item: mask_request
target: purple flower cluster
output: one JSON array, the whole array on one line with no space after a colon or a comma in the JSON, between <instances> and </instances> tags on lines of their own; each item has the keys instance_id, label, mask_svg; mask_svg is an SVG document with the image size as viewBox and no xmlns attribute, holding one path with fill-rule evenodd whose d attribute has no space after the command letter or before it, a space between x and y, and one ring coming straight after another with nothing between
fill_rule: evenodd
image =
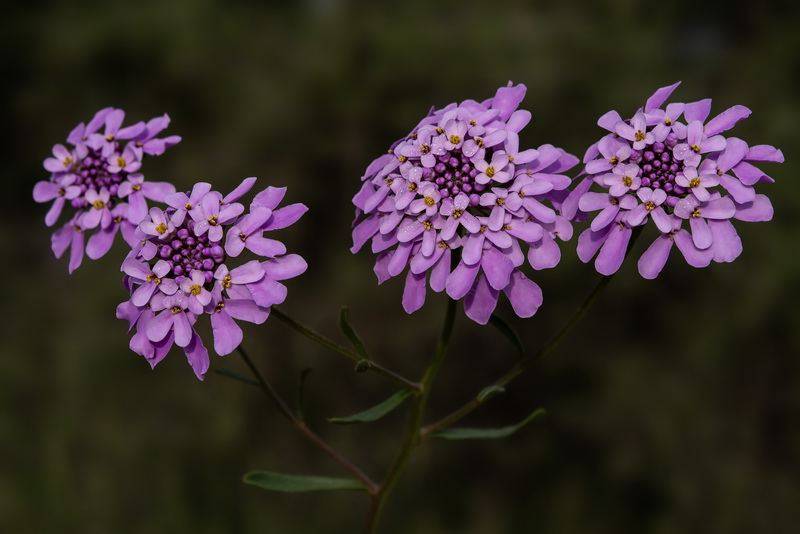
<instances>
[{"instance_id":1,"label":"purple flower cluster","mask_svg":"<svg viewBox=\"0 0 800 534\"><path fill-rule=\"evenodd\" d=\"M102 256L110 249L118 230L129 244L135 243L134 230L147 213L147 199L162 202L166 196L174 192L174 186L161 182L146 182L140 170L145 155L160 155L169 147L181 141L177 135L164 138L155 137L169 125L168 115L122 128L125 113L121 110L108 107L98 112L88 124L81 123L68 135L67 142L70 147L60 144L54 145L53 156L44 160L44 168L52 173L49 181L40 181L34 186L33 197L38 203L54 201L45 218L47 226L55 225L67 201L74 210L69 221L52 235L52 249L59 258L71 247L69 267L70 274L81 265L84 253L94 260ZM90 230L94 231L86 242L85 233Z\"/></svg>"},{"instance_id":2,"label":"purple flower cluster","mask_svg":"<svg viewBox=\"0 0 800 534\"><path fill-rule=\"evenodd\" d=\"M587 177L564 203L564 213L573 217L579 212L599 212L578 239L578 255L586 263L596 254L595 267L602 274L609 275L617 271L623 260L634 227L643 225L650 219L661 234L639 259L638 268L641 275L649 279L656 278L665 264L674 243L689 264L696 267L707 267L711 261L731 262L743 251L741 241L731 221L735 219L753 222L771 220L773 212L769 198L755 191L755 183L774 181L753 164L760 162L783 162L781 150L767 145L750 146L742 139L720 135L751 114L747 107L736 105L707 121L711 106L711 99L688 103L664 104L679 83L657 90L630 119L623 120L617 112L611 111L599 119L598 124L610 132L588 150L584 160ZM602 192L588 191L593 183L601 186Z\"/></svg>"},{"instance_id":3,"label":"purple flower cluster","mask_svg":"<svg viewBox=\"0 0 800 534\"><path fill-rule=\"evenodd\" d=\"M352 199L358 210L353 232L354 254L370 239L372 251L378 254L375 270L380 283L408 269L403 297L403 307L409 314L424 305L427 278L433 292L445 291L452 299L464 299L465 312L472 320L485 325L494 309L501 291L506 294L517 316L532 317L542 302L541 289L518 269L526 260L520 243L528 245L527 260L534 269L552 268L560 261L560 251L553 238L570 239L572 232L571 224L545 202L558 208L572 179L560 174L577 164L578 159L547 143L536 149L519 150L519 133L532 118L529 111L518 109L527 88L510 84L497 90L495 96L481 103L470 100L432 111L404 138L395 143L387 154L375 160L366 170L360 192Z\"/></svg>"},{"instance_id":4,"label":"purple flower cluster","mask_svg":"<svg viewBox=\"0 0 800 534\"><path fill-rule=\"evenodd\" d=\"M173 344L182 347L196 375L202 379L209 366L208 352L194 327L199 315L210 315L215 352L220 355L229 354L242 342L242 330L233 319L259 324L267 320L271 306L283 302L288 291L280 281L298 276L306 270L307 264L300 256L286 253L286 247L280 242L264 236L265 232L285 228L297 221L308 209L300 203L278 208L287 188L268 187L255 196L247 212L238 200L252 188L256 179L248 178L226 197L212 189L209 183L198 182L189 193L177 193L166 196L167 209L152 208L136 229L136 244L123 264L124 282L131 295L130 300L118 305L116 317L128 320L136 331L130 342L131 349L146 358L153 367L166 356ZM252 260L239 265L232 264L245 249L266 260Z\"/></svg>"}]
</instances>

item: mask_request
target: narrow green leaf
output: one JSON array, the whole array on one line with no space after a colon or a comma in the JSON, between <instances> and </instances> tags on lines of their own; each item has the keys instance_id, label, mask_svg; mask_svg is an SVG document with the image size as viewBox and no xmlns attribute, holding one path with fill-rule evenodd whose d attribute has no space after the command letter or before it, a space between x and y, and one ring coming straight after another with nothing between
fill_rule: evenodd
<instances>
[{"instance_id":1,"label":"narrow green leaf","mask_svg":"<svg viewBox=\"0 0 800 534\"><path fill-rule=\"evenodd\" d=\"M382 417L396 408L408 397L412 395L412 391L407 390L403 390L398 392L379 404L362 412L343 418L328 418L328 422L338 424L347 424L371 422L376 420Z\"/></svg>"},{"instance_id":2,"label":"narrow green leaf","mask_svg":"<svg viewBox=\"0 0 800 534\"><path fill-rule=\"evenodd\" d=\"M243 482L268 490L286 492L299 492L329 490L348 490L352 489L363 490L367 489L359 480L350 479L310 476L289 475L265 471L253 471L243 475Z\"/></svg>"},{"instance_id":3,"label":"narrow green leaf","mask_svg":"<svg viewBox=\"0 0 800 534\"><path fill-rule=\"evenodd\" d=\"M252 385L256 386L260 386L258 381L250 377L241 374L235 371L225 368L219 368L216 372L221 375Z\"/></svg>"},{"instance_id":4,"label":"narrow green leaf","mask_svg":"<svg viewBox=\"0 0 800 534\"><path fill-rule=\"evenodd\" d=\"M504 319L498 315L492 314L488 322L493 326L511 342L517 350L519 359L523 359L525 355L525 347L520 337L514 328Z\"/></svg>"},{"instance_id":5,"label":"narrow green leaf","mask_svg":"<svg viewBox=\"0 0 800 534\"><path fill-rule=\"evenodd\" d=\"M344 334L349 340L355 349L363 359L369 359L369 357L365 347L362 341L351 324L348 317L349 311L347 307L342 307L340 311L339 324L340 328Z\"/></svg>"},{"instance_id":6,"label":"narrow green leaf","mask_svg":"<svg viewBox=\"0 0 800 534\"><path fill-rule=\"evenodd\" d=\"M543 408L539 408L518 424L501 428L495 429L459 428L448 428L432 433L431 437L454 440L465 439L497 439L509 436L518 430L546 413Z\"/></svg>"},{"instance_id":7,"label":"narrow green leaf","mask_svg":"<svg viewBox=\"0 0 800 534\"><path fill-rule=\"evenodd\" d=\"M496 385L492 385L485 388L478 393L477 399L482 402L492 396L496 394L505 392L505 388L501 386Z\"/></svg>"}]
</instances>

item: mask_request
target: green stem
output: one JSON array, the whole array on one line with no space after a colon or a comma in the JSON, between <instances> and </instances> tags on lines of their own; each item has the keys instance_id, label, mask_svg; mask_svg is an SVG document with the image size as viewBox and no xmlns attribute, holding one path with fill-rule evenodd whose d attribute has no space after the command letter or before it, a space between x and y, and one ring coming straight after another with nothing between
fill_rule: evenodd
<instances>
[{"instance_id":1,"label":"green stem","mask_svg":"<svg viewBox=\"0 0 800 534\"><path fill-rule=\"evenodd\" d=\"M370 533L375 533L382 512L388 497L406 466L416 446L420 443L422 438L421 429L425 409L430 393L432 384L442 363L453 329L457 301L448 298L448 305L441 335L438 341L435 354L420 383L421 388L416 392L412 412L403 444L385 479L380 485L377 493L373 494L373 501L370 509L367 526L365 532Z\"/></svg>"},{"instance_id":2,"label":"green stem","mask_svg":"<svg viewBox=\"0 0 800 534\"><path fill-rule=\"evenodd\" d=\"M341 345L321 335L302 324L275 306L271 306L271 314L279 319L303 335L323 346L335 352L344 356L362 366L364 366L364 370L369 370L391 381L405 389L419 392L421 387L420 383L415 383L371 360L365 360L361 356Z\"/></svg>"},{"instance_id":3,"label":"green stem","mask_svg":"<svg viewBox=\"0 0 800 534\"><path fill-rule=\"evenodd\" d=\"M244 361L256 378L260 387L264 390L271 402L286 419L305 437L341 466L364 484L371 495L378 493L379 486L374 482L356 466L336 451L306 425L302 420L297 417L281 398L262 374L240 344L238 351Z\"/></svg>"},{"instance_id":4,"label":"green stem","mask_svg":"<svg viewBox=\"0 0 800 534\"><path fill-rule=\"evenodd\" d=\"M602 278L581 306L555 336L537 352L517 362L510 370L488 387L503 387L528 369L534 364L556 348L563 340L577 325L586 314L600 294L610 282L614 274ZM425 438L435 432L448 427L473 411L484 403L489 397L480 398L476 396L461 407L438 421L424 427L421 431L421 437ZM644 227L640 226L634 229L626 254L626 258Z\"/></svg>"}]
</instances>

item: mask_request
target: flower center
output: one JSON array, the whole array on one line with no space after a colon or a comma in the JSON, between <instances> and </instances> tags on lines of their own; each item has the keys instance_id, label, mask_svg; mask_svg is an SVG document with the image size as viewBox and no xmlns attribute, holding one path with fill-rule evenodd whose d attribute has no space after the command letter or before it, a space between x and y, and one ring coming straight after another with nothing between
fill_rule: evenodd
<instances>
[{"instance_id":1,"label":"flower center","mask_svg":"<svg viewBox=\"0 0 800 534\"><path fill-rule=\"evenodd\" d=\"M640 130L637 130L635 134L635 141L639 142L640 141L644 141L646 138L646 134Z\"/></svg>"},{"instance_id":2,"label":"flower center","mask_svg":"<svg viewBox=\"0 0 800 534\"><path fill-rule=\"evenodd\" d=\"M213 215L209 217L208 216L207 222L212 226L218 226L219 224L217 215Z\"/></svg>"},{"instance_id":3,"label":"flower center","mask_svg":"<svg viewBox=\"0 0 800 534\"><path fill-rule=\"evenodd\" d=\"M203 288L199 285L192 285L190 288L190 293L195 296L201 293L202 289Z\"/></svg>"},{"instance_id":4,"label":"flower center","mask_svg":"<svg viewBox=\"0 0 800 534\"><path fill-rule=\"evenodd\" d=\"M490 178L492 178L495 174L496 171L495 170L493 166L489 166L485 171L485 174Z\"/></svg>"},{"instance_id":5,"label":"flower center","mask_svg":"<svg viewBox=\"0 0 800 534\"><path fill-rule=\"evenodd\" d=\"M168 230L168 226L163 222L160 222L155 228L156 231L161 235L165 234Z\"/></svg>"},{"instance_id":6,"label":"flower center","mask_svg":"<svg viewBox=\"0 0 800 534\"><path fill-rule=\"evenodd\" d=\"M694 178L689 181L689 185L691 188L695 188L700 186L700 182L701 183L699 178Z\"/></svg>"},{"instance_id":7,"label":"flower center","mask_svg":"<svg viewBox=\"0 0 800 534\"><path fill-rule=\"evenodd\" d=\"M626 175L627 176L623 176L622 181L623 184L627 187L631 187L633 183L633 182L632 178Z\"/></svg>"},{"instance_id":8,"label":"flower center","mask_svg":"<svg viewBox=\"0 0 800 534\"><path fill-rule=\"evenodd\" d=\"M648 211L653 211L651 210L655 209L656 205L655 203L651 201L648 201L644 203L645 207Z\"/></svg>"},{"instance_id":9,"label":"flower center","mask_svg":"<svg viewBox=\"0 0 800 534\"><path fill-rule=\"evenodd\" d=\"M449 137L450 144L456 145L460 143L462 141L461 140L460 136L454 134Z\"/></svg>"},{"instance_id":10,"label":"flower center","mask_svg":"<svg viewBox=\"0 0 800 534\"><path fill-rule=\"evenodd\" d=\"M426 196L424 199L426 205L428 206L432 206L435 204L435 200L434 198L430 196Z\"/></svg>"},{"instance_id":11,"label":"flower center","mask_svg":"<svg viewBox=\"0 0 800 534\"><path fill-rule=\"evenodd\" d=\"M231 277L230 275L226 275L223 279L221 283L221 284L224 288L228 288L232 285Z\"/></svg>"}]
</instances>

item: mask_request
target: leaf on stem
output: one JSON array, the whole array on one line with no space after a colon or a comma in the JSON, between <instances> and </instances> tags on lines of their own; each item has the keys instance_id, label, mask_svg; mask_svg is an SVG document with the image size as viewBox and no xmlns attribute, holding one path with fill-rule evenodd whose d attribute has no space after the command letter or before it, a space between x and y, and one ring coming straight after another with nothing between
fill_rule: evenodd
<instances>
[{"instance_id":1,"label":"leaf on stem","mask_svg":"<svg viewBox=\"0 0 800 534\"><path fill-rule=\"evenodd\" d=\"M517 350L519 359L523 359L525 355L525 348L521 339L517 332L507 321L498 315L492 314L488 322L493 326L511 342Z\"/></svg>"},{"instance_id":2,"label":"leaf on stem","mask_svg":"<svg viewBox=\"0 0 800 534\"><path fill-rule=\"evenodd\" d=\"M409 390L403 390L398 392L379 404L362 412L343 418L327 418L328 422L338 424L347 424L371 422L379 419L399 406L405 399L414 393Z\"/></svg>"},{"instance_id":3,"label":"leaf on stem","mask_svg":"<svg viewBox=\"0 0 800 534\"><path fill-rule=\"evenodd\" d=\"M349 321L349 309L346 307L342 307L340 311L339 322L340 328L346 337L348 338L352 345L362 358L367 360L370 358L362 341Z\"/></svg>"},{"instance_id":4,"label":"leaf on stem","mask_svg":"<svg viewBox=\"0 0 800 534\"><path fill-rule=\"evenodd\" d=\"M485 388L478 393L477 398L478 401L482 402L495 395L499 393L505 392L505 388L501 386L497 385L492 385Z\"/></svg>"},{"instance_id":5,"label":"leaf on stem","mask_svg":"<svg viewBox=\"0 0 800 534\"><path fill-rule=\"evenodd\" d=\"M225 368L219 368L216 372L221 375L255 386L260 387L260 385L258 381L250 377L241 374L235 371Z\"/></svg>"},{"instance_id":6,"label":"leaf on stem","mask_svg":"<svg viewBox=\"0 0 800 534\"><path fill-rule=\"evenodd\" d=\"M495 429L459 428L447 428L434 432L429 436L444 439L456 440L463 439L497 439L509 436L521 428L544 415L546 412L543 408L539 408L518 424L501 428Z\"/></svg>"},{"instance_id":7,"label":"leaf on stem","mask_svg":"<svg viewBox=\"0 0 800 534\"><path fill-rule=\"evenodd\" d=\"M286 492L300 492L330 490L367 490L366 486L360 481L353 479L307 476L289 475L265 471L253 471L243 475L243 482L268 490Z\"/></svg>"}]
</instances>

